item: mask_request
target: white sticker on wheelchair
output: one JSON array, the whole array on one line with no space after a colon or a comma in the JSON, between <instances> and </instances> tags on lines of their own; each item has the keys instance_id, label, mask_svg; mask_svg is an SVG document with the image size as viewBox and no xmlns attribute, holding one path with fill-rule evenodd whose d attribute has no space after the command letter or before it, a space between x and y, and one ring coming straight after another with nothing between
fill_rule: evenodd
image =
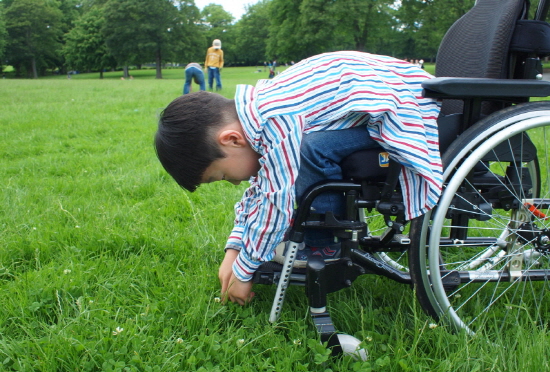
<instances>
[{"instance_id":1,"label":"white sticker on wheelchair","mask_svg":"<svg viewBox=\"0 0 550 372\"><path fill-rule=\"evenodd\" d=\"M498 280L500 277L499 271L491 271L470 271L468 272L470 281L471 280Z\"/></svg>"}]
</instances>

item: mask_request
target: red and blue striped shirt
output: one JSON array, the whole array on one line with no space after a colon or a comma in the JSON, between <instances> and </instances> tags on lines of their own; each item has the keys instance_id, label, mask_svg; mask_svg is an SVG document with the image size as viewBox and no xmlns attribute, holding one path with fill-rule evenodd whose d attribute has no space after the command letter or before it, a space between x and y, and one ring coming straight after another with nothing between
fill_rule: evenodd
<instances>
[{"instance_id":1,"label":"red and blue striped shirt","mask_svg":"<svg viewBox=\"0 0 550 372\"><path fill-rule=\"evenodd\" d=\"M300 168L300 145L304 133L327 130L337 130L364 125L371 137L389 152L392 157L403 165L403 171L400 179L408 220L421 215L434 206L440 196L442 183L442 169L438 145L437 119L440 105L434 100L422 97L421 82L433 76L414 65L389 57L356 52L336 52L315 56L298 63L271 80L260 80L256 86L238 85L235 98L238 115L247 139L255 151L259 153L261 168L257 176L250 179L250 186L235 206L236 220L225 248L241 250L232 269L239 280L249 281L261 263L272 259L276 245L282 241L286 230L290 226L295 200L294 184Z\"/></svg>"}]
</instances>

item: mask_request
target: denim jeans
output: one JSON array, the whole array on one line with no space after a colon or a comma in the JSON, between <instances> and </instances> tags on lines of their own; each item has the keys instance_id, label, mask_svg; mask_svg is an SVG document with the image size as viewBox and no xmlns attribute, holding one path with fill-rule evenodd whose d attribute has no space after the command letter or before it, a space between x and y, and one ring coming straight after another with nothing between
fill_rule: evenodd
<instances>
[{"instance_id":1,"label":"denim jeans","mask_svg":"<svg viewBox=\"0 0 550 372\"><path fill-rule=\"evenodd\" d=\"M216 68L208 67L208 81L209 89L212 90L213 88L213 81L215 77L216 83L216 90L221 90L222 88L220 72L219 68Z\"/></svg>"},{"instance_id":2,"label":"denim jeans","mask_svg":"<svg viewBox=\"0 0 550 372\"><path fill-rule=\"evenodd\" d=\"M320 181L332 179L342 179L342 170L339 164L344 158L353 153L360 150L381 147L378 143L371 138L366 128L365 126L348 129L315 132L304 135L300 150L301 163L299 173L295 183L296 199L299 202L309 187ZM316 213L325 213L330 210L336 215L343 216L345 204L343 193L323 193L316 198L312 205ZM307 246L322 247L331 245L335 240L329 231L311 230L305 233L305 242Z\"/></svg>"},{"instance_id":3,"label":"denim jeans","mask_svg":"<svg viewBox=\"0 0 550 372\"><path fill-rule=\"evenodd\" d=\"M190 67L185 69L185 81L183 90L183 94L187 94L191 91L191 87L193 80L200 86L201 92L206 90L204 74L202 70L195 67Z\"/></svg>"}]
</instances>

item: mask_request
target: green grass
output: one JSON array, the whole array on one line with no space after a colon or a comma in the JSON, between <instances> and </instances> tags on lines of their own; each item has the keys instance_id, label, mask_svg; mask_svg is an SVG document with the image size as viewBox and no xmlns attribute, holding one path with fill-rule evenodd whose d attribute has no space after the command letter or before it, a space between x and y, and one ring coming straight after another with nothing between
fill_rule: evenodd
<instances>
[{"instance_id":1,"label":"green grass","mask_svg":"<svg viewBox=\"0 0 550 372\"><path fill-rule=\"evenodd\" d=\"M499 345L489 343L482 334L472 338L450 332L442 325L432 330L428 325L434 322L422 313L410 288L379 277L365 276L356 281L352 288L330 295L329 305L338 330L359 337L370 352L369 362L357 362L350 358L328 359L310 322L303 288L291 287L279 322L273 325L267 322L275 287L256 286L257 298L247 307L219 304L217 268L223 257L223 247L233 219L233 206L245 188L223 183L205 185L193 194L182 191L161 168L151 146L158 112L182 92L183 70L164 70L165 80L155 80L153 70L133 71L134 81L120 81L121 72L107 74L103 81L93 74L35 80L0 80L1 167L0 240L0 371L435 371L537 371L548 369L548 330L526 329L514 334L498 335ZM236 83L252 83L268 74L254 72L255 68L226 68L223 72L224 95L232 97Z\"/></svg>"}]
</instances>

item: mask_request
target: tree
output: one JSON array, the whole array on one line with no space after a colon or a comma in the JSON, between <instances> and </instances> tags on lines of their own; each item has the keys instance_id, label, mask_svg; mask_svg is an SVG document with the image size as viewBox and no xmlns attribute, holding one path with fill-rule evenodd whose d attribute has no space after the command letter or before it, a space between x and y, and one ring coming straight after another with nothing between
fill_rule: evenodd
<instances>
[{"instance_id":1,"label":"tree","mask_svg":"<svg viewBox=\"0 0 550 372\"><path fill-rule=\"evenodd\" d=\"M184 38L182 23L178 9L171 0L110 0L105 5L105 23L102 30L109 52L113 54L119 64L125 66L153 61L156 63L156 79L162 78L162 62L173 57L173 45L178 43L178 39Z\"/></svg>"},{"instance_id":2,"label":"tree","mask_svg":"<svg viewBox=\"0 0 550 372\"><path fill-rule=\"evenodd\" d=\"M67 66L74 69L81 70L99 70L101 80L103 77L103 69L111 67L116 67L116 62L113 56L108 52L104 37L101 31L105 23L102 8L98 7L94 7L75 22L74 27L66 35L66 43L63 50Z\"/></svg>"},{"instance_id":3,"label":"tree","mask_svg":"<svg viewBox=\"0 0 550 372\"><path fill-rule=\"evenodd\" d=\"M220 38L222 34L228 30L231 26L234 18L229 12L225 11L221 5L215 4L209 4L202 9L201 15L205 25L207 25L207 38L212 39ZM210 43L213 40L209 40Z\"/></svg>"},{"instance_id":4,"label":"tree","mask_svg":"<svg viewBox=\"0 0 550 372\"><path fill-rule=\"evenodd\" d=\"M473 7L475 0L447 0L444 2L432 0L402 0L401 5L397 13L397 17L399 20L399 32L401 36L401 40L405 41L403 52L403 57L431 59L435 57L440 43L445 33L452 24L469 10Z\"/></svg>"},{"instance_id":5,"label":"tree","mask_svg":"<svg viewBox=\"0 0 550 372\"><path fill-rule=\"evenodd\" d=\"M269 38L266 47L266 52L269 59L298 60L308 56L303 50L300 38L303 36L299 27L299 18L301 0L271 0L270 5L270 15L271 21L269 27Z\"/></svg>"},{"instance_id":6,"label":"tree","mask_svg":"<svg viewBox=\"0 0 550 372\"><path fill-rule=\"evenodd\" d=\"M193 0L178 1L178 7L180 16L179 33L183 36L176 38L176 43L173 44L173 53L176 61L185 62L195 62L203 60L205 55L205 39L201 24L201 12L195 5Z\"/></svg>"},{"instance_id":7,"label":"tree","mask_svg":"<svg viewBox=\"0 0 550 372\"><path fill-rule=\"evenodd\" d=\"M62 28L61 20L62 14L58 8L47 5L44 0L14 0L6 11L6 29L9 35L6 52L9 63L13 65L19 74L24 66L33 78L38 78L38 69L44 69L54 64L53 62L60 59Z\"/></svg>"},{"instance_id":8,"label":"tree","mask_svg":"<svg viewBox=\"0 0 550 372\"><path fill-rule=\"evenodd\" d=\"M257 3L246 8L246 12L243 16L237 23L234 28L235 33L234 46L238 56L238 61L248 65L255 65L266 60L266 43L269 33L269 0L262 0Z\"/></svg>"},{"instance_id":9,"label":"tree","mask_svg":"<svg viewBox=\"0 0 550 372\"><path fill-rule=\"evenodd\" d=\"M3 63L3 58L7 42L7 35L6 24L4 18L4 10L2 5L0 2L0 71L2 68Z\"/></svg>"},{"instance_id":10,"label":"tree","mask_svg":"<svg viewBox=\"0 0 550 372\"><path fill-rule=\"evenodd\" d=\"M270 56L276 56L280 59L301 59L319 53L347 49L351 49L376 53L387 53L391 49L388 45L388 40L392 30L394 0L363 0L359 1L339 0L271 0L271 17L270 36L267 47L267 51Z\"/></svg>"}]
</instances>

